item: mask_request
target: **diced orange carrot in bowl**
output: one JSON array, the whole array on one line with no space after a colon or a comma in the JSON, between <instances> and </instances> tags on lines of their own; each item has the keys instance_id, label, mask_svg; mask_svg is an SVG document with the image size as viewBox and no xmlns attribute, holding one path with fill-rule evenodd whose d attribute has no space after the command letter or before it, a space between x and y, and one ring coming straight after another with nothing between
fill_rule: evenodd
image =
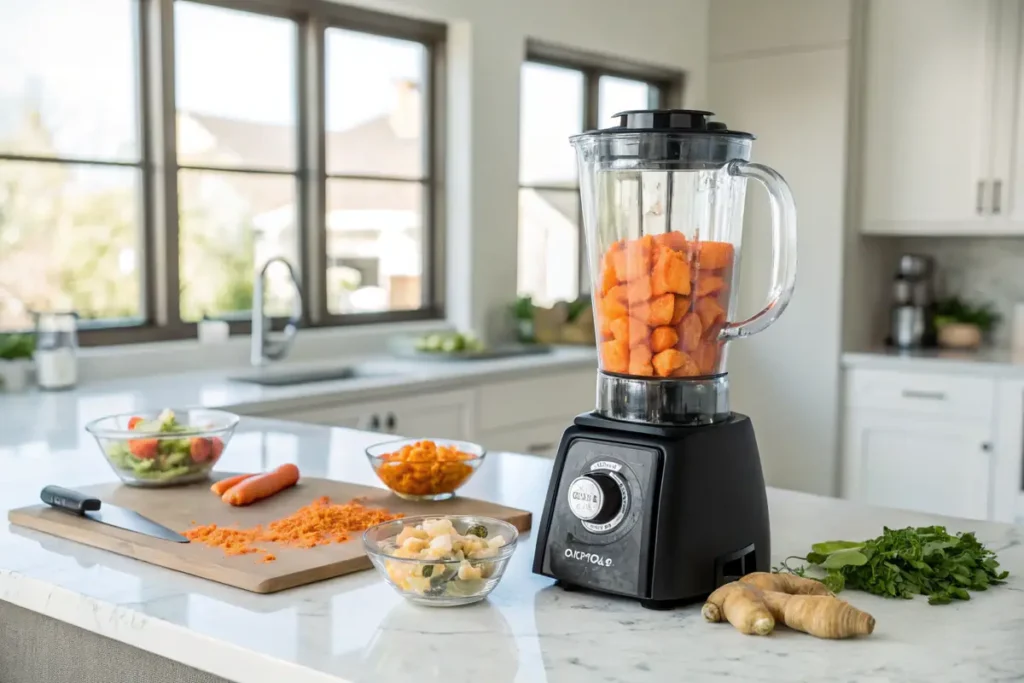
<instances>
[{"instance_id":1,"label":"diced orange carrot in bowl","mask_svg":"<svg viewBox=\"0 0 1024 683\"><path fill-rule=\"evenodd\" d=\"M673 326L677 326L681 323L683 318L690 310L690 300L688 297L680 295L676 295L672 319L669 324Z\"/></svg>"},{"instance_id":2,"label":"diced orange carrot in bowl","mask_svg":"<svg viewBox=\"0 0 1024 683\"><path fill-rule=\"evenodd\" d=\"M695 295L698 297L703 297L715 294L722 290L725 285L725 280L721 277L713 275L706 275L702 273L697 278Z\"/></svg>"},{"instance_id":3,"label":"diced orange carrot in bowl","mask_svg":"<svg viewBox=\"0 0 1024 683\"><path fill-rule=\"evenodd\" d=\"M693 358L688 353L680 353L680 365L672 374L673 377L695 377L701 375L700 368Z\"/></svg>"},{"instance_id":4,"label":"diced orange carrot in bowl","mask_svg":"<svg viewBox=\"0 0 1024 683\"><path fill-rule=\"evenodd\" d=\"M679 327L679 348L684 351L690 352L695 350L700 343L703 330L699 315L693 311L685 315Z\"/></svg>"},{"instance_id":5,"label":"diced orange carrot in bowl","mask_svg":"<svg viewBox=\"0 0 1024 683\"><path fill-rule=\"evenodd\" d=\"M651 298L652 294L652 285L650 276L643 276L630 281L627 286L627 301L631 304L645 302Z\"/></svg>"},{"instance_id":6,"label":"diced orange carrot in bowl","mask_svg":"<svg viewBox=\"0 0 1024 683\"><path fill-rule=\"evenodd\" d=\"M668 349L656 354L652 357L652 362L655 372L658 376L665 377L671 376L676 370L682 366L685 358L689 357L675 349Z\"/></svg>"},{"instance_id":7,"label":"diced orange carrot in bowl","mask_svg":"<svg viewBox=\"0 0 1024 683\"><path fill-rule=\"evenodd\" d=\"M712 270L726 268L732 265L734 249L732 244L728 242L707 241L696 243L691 243L690 247L696 252L696 262L700 270Z\"/></svg>"},{"instance_id":8,"label":"diced orange carrot in bowl","mask_svg":"<svg viewBox=\"0 0 1024 683\"><path fill-rule=\"evenodd\" d=\"M672 348L678 343L679 339L677 331L671 327L667 326L656 327L652 332L650 344L652 352L657 353L667 349Z\"/></svg>"},{"instance_id":9,"label":"diced orange carrot in bowl","mask_svg":"<svg viewBox=\"0 0 1024 683\"><path fill-rule=\"evenodd\" d=\"M667 249L662 249L652 271L652 294L658 296L668 292L672 292L683 295L689 294L691 290L690 275L690 269L683 253Z\"/></svg>"},{"instance_id":10,"label":"diced orange carrot in bowl","mask_svg":"<svg viewBox=\"0 0 1024 683\"><path fill-rule=\"evenodd\" d=\"M669 324L671 322L675 308L675 295L671 293L666 293L651 300L649 307L650 309L646 321L648 325L655 327Z\"/></svg>"},{"instance_id":11,"label":"diced orange carrot in bowl","mask_svg":"<svg viewBox=\"0 0 1024 683\"><path fill-rule=\"evenodd\" d=\"M602 367L606 371L623 374L627 372L629 365L629 349L628 344L617 339L610 341L602 342L600 346Z\"/></svg>"},{"instance_id":12,"label":"diced orange carrot in bowl","mask_svg":"<svg viewBox=\"0 0 1024 683\"><path fill-rule=\"evenodd\" d=\"M651 349L646 346L642 345L630 350L630 357L628 373L632 375L651 376L655 373L652 363L652 356Z\"/></svg>"}]
</instances>

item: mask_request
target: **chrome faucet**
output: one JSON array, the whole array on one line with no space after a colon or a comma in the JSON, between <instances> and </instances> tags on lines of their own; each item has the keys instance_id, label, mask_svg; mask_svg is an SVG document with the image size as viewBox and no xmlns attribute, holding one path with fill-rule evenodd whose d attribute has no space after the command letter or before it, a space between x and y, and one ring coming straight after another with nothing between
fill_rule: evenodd
<instances>
[{"instance_id":1,"label":"chrome faucet","mask_svg":"<svg viewBox=\"0 0 1024 683\"><path fill-rule=\"evenodd\" d=\"M251 365L256 366L263 366L269 361L279 360L285 357L295 339L301 319L303 304L301 287L294 268L284 257L277 256L269 259L260 270L256 273L253 292L251 350ZM287 268L296 290L296 296L291 315L286 324L282 339L275 341L270 339L270 318L264 314L264 283L267 270L274 261L282 263Z\"/></svg>"}]
</instances>

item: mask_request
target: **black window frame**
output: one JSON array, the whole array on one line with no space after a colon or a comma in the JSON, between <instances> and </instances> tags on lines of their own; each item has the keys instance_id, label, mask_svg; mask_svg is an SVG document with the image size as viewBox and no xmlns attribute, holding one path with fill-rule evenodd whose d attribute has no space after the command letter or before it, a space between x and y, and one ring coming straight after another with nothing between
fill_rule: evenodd
<instances>
[{"instance_id":1,"label":"black window frame","mask_svg":"<svg viewBox=\"0 0 1024 683\"><path fill-rule=\"evenodd\" d=\"M550 43L528 39L523 67L530 62L578 72L583 75L583 117L581 131L593 130L612 123L599 121L600 103L600 81L602 77L613 77L646 83L650 87L648 108L681 108L686 77L684 72L596 53L591 53ZM519 181L517 190L530 189L541 191L575 193L578 207L577 217L578 249L577 279L578 297L589 295L587 268L585 263L586 247L582 208L580 204L579 181L577 177L576 185L535 183Z\"/></svg>"},{"instance_id":2,"label":"black window frame","mask_svg":"<svg viewBox=\"0 0 1024 683\"><path fill-rule=\"evenodd\" d=\"M443 219L440 192L444 175L441 139L443 128L442 102L446 25L339 4L328 0L135 0L137 103L141 151L137 162L106 161L0 154L0 162L21 161L137 168L141 170L142 242L141 322L80 319L79 341L84 346L92 346L191 339L197 337L197 323L182 320L180 311L178 177L180 170L261 173L295 177L299 262L294 264L299 274L303 297L302 326L320 328L444 318ZM332 315L327 307L326 252L327 222L325 197L328 178L325 161L325 34L329 27L418 42L426 48L427 64L424 80L425 167L421 182L423 189L423 277L420 309ZM209 166L177 161L177 121L174 4L180 1L295 21L297 36L295 87L297 168L289 170ZM248 334L251 330L249 311L226 316L232 334ZM274 318L271 323L277 330L284 326L285 318Z\"/></svg>"}]
</instances>

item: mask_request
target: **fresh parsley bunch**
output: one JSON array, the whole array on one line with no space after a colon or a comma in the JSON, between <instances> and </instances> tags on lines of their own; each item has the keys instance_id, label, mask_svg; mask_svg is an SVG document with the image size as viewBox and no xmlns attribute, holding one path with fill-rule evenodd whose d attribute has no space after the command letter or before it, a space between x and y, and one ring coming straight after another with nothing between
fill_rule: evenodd
<instances>
[{"instance_id":1,"label":"fresh parsley bunch","mask_svg":"<svg viewBox=\"0 0 1024 683\"><path fill-rule=\"evenodd\" d=\"M950 534L941 526L898 529L884 528L882 536L863 542L832 541L815 544L804 560L825 572L823 583L832 591L839 592L845 588L861 590L886 597L911 598L916 594L928 595L929 604L948 604L954 599L969 600L969 590L986 590L988 586L1004 583L1009 572L998 570L999 564L994 553L978 542L973 533ZM804 575L805 567L791 569L783 562L783 569Z\"/></svg>"}]
</instances>

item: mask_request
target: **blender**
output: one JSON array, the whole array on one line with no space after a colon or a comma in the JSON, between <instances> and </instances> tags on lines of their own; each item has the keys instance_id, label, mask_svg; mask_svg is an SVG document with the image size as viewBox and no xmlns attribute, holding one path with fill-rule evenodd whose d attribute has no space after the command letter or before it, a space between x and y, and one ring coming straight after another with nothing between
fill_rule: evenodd
<instances>
[{"instance_id":1,"label":"blender","mask_svg":"<svg viewBox=\"0 0 1024 683\"><path fill-rule=\"evenodd\" d=\"M764 480L751 419L730 410L726 361L729 342L764 330L782 314L794 290L796 262L795 209L787 183L772 168L749 161L753 136L710 120L711 112L687 110L648 110L617 113L618 125L571 137L577 154L599 355L596 410L577 417L561 439L537 536L533 570L570 589L580 588L639 598L645 608L668 608L708 596L717 586L753 571L768 571L770 564L769 518ZM772 219L771 284L764 307L750 319L735 321L735 289L739 266L746 179L758 180L768 192Z\"/></svg>"}]
</instances>

